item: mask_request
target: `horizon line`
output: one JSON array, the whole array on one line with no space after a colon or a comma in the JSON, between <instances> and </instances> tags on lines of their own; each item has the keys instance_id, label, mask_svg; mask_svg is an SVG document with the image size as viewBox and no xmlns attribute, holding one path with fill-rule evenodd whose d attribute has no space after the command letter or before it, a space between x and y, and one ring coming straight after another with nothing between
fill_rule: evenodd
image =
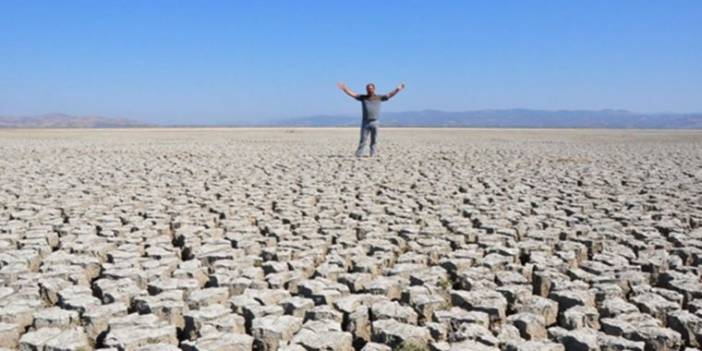
<instances>
[{"instance_id":1,"label":"horizon line","mask_svg":"<svg viewBox=\"0 0 702 351\"><path fill-rule=\"evenodd\" d=\"M686 112L666 111L644 112L619 108L602 108L598 109L576 108L532 108L515 107L511 108L487 108L456 110L447 110L435 108L428 108L412 110L394 110L384 111L383 114L391 113L392 114L427 112L454 113L483 112L512 111L524 111L547 112L555 113L562 112L616 112L637 115L702 115L702 111ZM65 112L45 112L47 113L29 114L0 114L0 118L34 118L55 115L59 115L77 118L94 118L117 119L125 119L135 121L142 121L144 118L134 117L129 117L121 115L99 114L76 114ZM301 115L294 115L274 117L235 117L231 116L223 117L209 117L212 119L220 119L224 118L240 120L245 119L249 120L252 119L273 120L280 119L294 119L325 116L338 117L350 117L361 113L343 112L341 113L313 113ZM220 122L214 122L214 125L225 125ZM166 124L169 125L181 125L179 124Z\"/></svg>"}]
</instances>

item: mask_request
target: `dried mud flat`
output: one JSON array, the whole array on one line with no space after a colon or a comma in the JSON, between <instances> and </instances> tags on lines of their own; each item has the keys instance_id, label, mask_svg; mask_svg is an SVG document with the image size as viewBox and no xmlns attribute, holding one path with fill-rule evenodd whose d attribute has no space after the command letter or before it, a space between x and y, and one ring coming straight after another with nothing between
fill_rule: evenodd
<instances>
[{"instance_id":1,"label":"dried mud flat","mask_svg":"<svg viewBox=\"0 0 702 351\"><path fill-rule=\"evenodd\" d=\"M138 129L130 130L0 130L0 348L32 350L394 350L695 350L702 346L702 132L663 131L382 129L378 159L351 157L358 137L356 129Z\"/></svg>"}]
</instances>

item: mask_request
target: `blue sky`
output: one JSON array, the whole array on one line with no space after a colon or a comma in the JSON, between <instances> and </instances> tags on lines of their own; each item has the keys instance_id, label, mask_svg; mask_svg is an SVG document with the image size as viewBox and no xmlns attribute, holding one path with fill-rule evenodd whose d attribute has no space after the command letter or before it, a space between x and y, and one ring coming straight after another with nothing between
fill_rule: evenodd
<instances>
[{"instance_id":1,"label":"blue sky","mask_svg":"<svg viewBox=\"0 0 702 351\"><path fill-rule=\"evenodd\" d=\"M387 111L438 109L454 111L493 108L595 109L619 108L642 112L702 112L702 0L630 1L348 1L53 1L1 0L0 5L0 115L30 115L50 112L132 118L161 123L227 123L319 114L359 113L360 106L337 91L335 83L343 80L359 92L367 81L375 82L381 92L392 89L399 81L407 83L407 90L383 107Z\"/></svg>"}]
</instances>

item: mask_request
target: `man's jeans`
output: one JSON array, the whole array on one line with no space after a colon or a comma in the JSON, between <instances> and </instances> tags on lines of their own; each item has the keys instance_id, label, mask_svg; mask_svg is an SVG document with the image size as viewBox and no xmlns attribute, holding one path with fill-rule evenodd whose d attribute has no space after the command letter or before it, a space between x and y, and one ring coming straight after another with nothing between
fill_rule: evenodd
<instances>
[{"instance_id":1,"label":"man's jeans","mask_svg":"<svg viewBox=\"0 0 702 351\"><path fill-rule=\"evenodd\" d=\"M374 156L376 152L376 146L378 130L379 125L377 119L372 121L363 121L361 128L361 133L359 145L356 152L356 157L361 157L368 140L368 136L370 133L370 155Z\"/></svg>"}]
</instances>

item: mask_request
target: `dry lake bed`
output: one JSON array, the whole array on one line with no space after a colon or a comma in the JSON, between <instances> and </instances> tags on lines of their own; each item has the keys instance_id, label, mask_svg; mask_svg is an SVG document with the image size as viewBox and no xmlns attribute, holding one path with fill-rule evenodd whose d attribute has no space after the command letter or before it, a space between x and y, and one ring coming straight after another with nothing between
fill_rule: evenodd
<instances>
[{"instance_id":1,"label":"dry lake bed","mask_svg":"<svg viewBox=\"0 0 702 351\"><path fill-rule=\"evenodd\" d=\"M384 129L380 130L379 158L353 158L359 130L355 129L135 129L113 130L0 130L0 348L30 350L424 350L699 350L702 345L702 131L431 129Z\"/></svg>"}]
</instances>

